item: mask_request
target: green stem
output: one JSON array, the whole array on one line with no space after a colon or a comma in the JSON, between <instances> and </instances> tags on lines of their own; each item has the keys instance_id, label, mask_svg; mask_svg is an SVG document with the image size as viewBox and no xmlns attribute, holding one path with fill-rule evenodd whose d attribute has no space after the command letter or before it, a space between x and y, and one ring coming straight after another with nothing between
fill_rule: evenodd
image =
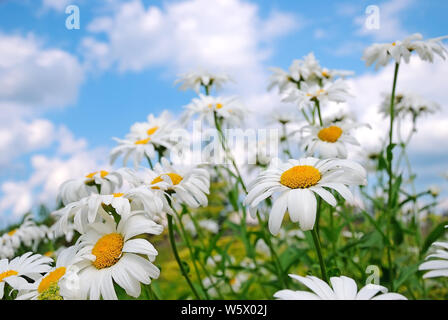
<instances>
[{"instance_id":1,"label":"green stem","mask_svg":"<svg viewBox=\"0 0 448 320\"><path fill-rule=\"evenodd\" d=\"M224 151L229 159L230 159L233 166L236 172L239 182L247 195L248 192L244 182L242 178L242 176L236 163L233 156L229 150L225 137L225 136L222 130L218 116L216 111L214 111L214 118L215 126L218 132L221 144Z\"/></svg>"},{"instance_id":2,"label":"green stem","mask_svg":"<svg viewBox=\"0 0 448 320\"><path fill-rule=\"evenodd\" d=\"M174 218L169 214L167 215L168 221L169 237L173 253L178 264L182 274L186 280L190 287L194 295L197 300L201 300L196 290L187 273L181 260L180 259L177 249L176 244L174 237L173 224L172 219Z\"/></svg>"},{"instance_id":3,"label":"green stem","mask_svg":"<svg viewBox=\"0 0 448 320\"><path fill-rule=\"evenodd\" d=\"M389 180L388 183L388 206L387 210L389 214L388 213L387 226L387 236L389 240L389 243L391 243L391 221L393 214L392 205L393 207L392 200L393 172L392 168L393 166L393 152L392 148L393 142L393 127L395 115L394 107L396 86L399 67L399 63L396 63L395 65L392 91L390 103L390 121L389 136L388 155L389 159L387 168ZM393 273L394 273L393 269L391 253L391 244L387 248L387 256L388 262L391 291L395 290L394 289L393 280L394 278Z\"/></svg>"},{"instance_id":4,"label":"green stem","mask_svg":"<svg viewBox=\"0 0 448 320\"><path fill-rule=\"evenodd\" d=\"M146 154L145 156L151 169L152 171L153 169L153 165L151 160Z\"/></svg>"},{"instance_id":5,"label":"green stem","mask_svg":"<svg viewBox=\"0 0 448 320\"><path fill-rule=\"evenodd\" d=\"M318 114L318 115L320 126L323 126L323 122L321 114L320 105L320 103L318 99L316 97L315 102L316 107Z\"/></svg>"},{"instance_id":6,"label":"green stem","mask_svg":"<svg viewBox=\"0 0 448 320\"><path fill-rule=\"evenodd\" d=\"M277 270L279 278L283 284L286 289L287 285L287 281L285 279L286 274L284 273L279 259L277 254L272 245L270 233L267 233L265 230L264 224L258 211L257 212L257 218L263 233L265 242L267 244Z\"/></svg>"},{"instance_id":7,"label":"green stem","mask_svg":"<svg viewBox=\"0 0 448 320\"><path fill-rule=\"evenodd\" d=\"M321 251L321 247L319 238L315 227L311 231L313 237L313 241L315 246L318 257L321 270L322 278L324 281L328 283L328 279L325 264Z\"/></svg>"}]
</instances>

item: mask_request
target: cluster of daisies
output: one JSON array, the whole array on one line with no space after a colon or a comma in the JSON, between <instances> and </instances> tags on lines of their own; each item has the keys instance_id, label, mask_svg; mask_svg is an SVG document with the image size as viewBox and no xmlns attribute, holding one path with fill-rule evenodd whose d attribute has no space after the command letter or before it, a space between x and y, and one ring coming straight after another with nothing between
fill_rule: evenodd
<instances>
[{"instance_id":1,"label":"cluster of daisies","mask_svg":"<svg viewBox=\"0 0 448 320\"><path fill-rule=\"evenodd\" d=\"M10 261L1 259L0 275L2 290L6 282L11 288L11 292L17 290L16 299L117 299L114 283L124 289L129 296L139 297L141 293L141 284L148 285L152 279L158 278L160 271L153 263L158 253L150 241L151 235L158 235L163 232L167 214L171 214L185 204L192 208L207 204L207 194L209 190L209 175L206 169L174 167L163 157L152 169L141 168L137 170L124 168L110 172L103 170L91 173L82 178L70 180L61 185L59 197L64 206L51 214L57 221L49 230L54 236L69 235L69 241L75 233L77 237L75 244L60 251L57 255L56 260L29 252Z\"/></svg>"},{"instance_id":2,"label":"cluster of daisies","mask_svg":"<svg viewBox=\"0 0 448 320\"><path fill-rule=\"evenodd\" d=\"M167 228L171 231L172 219L194 235L201 229L217 234L220 226L214 218L198 221L191 215L178 215L187 208L207 207L211 178L227 178L239 188L237 197L243 212L248 209L254 220L267 217L268 238L257 240L256 251L276 259L269 236L304 239L304 232L311 231L320 257L319 238L316 232L321 202L335 208L340 202L355 203L355 197L350 188L367 185L367 172L363 166L348 158L350 145L359 145L352 131L364 125L343 114L330 118L322 116L331 104L345 102L351 96L345 78L353 74L349 71L324 69L312 53L302 59L294 60L288 71L274 67L269 88L278 88L282 101L294 104L306 124L291 134L300 136L299 142L305 157L295 158L286 146L287 159L281 159L275 155L257 153L257 175L247 186L244 182L251 172L249 167L239 168L225 139L224 129L243 126L248 110L237 97L211 95L231 79L228 75L201 71L183 74L178 81L181 89L192 89L198 93L176 121L165 111L158 117L151 114L144 122L136 122L124 139L115 138L117 145L110 153L111 165L121 156L123 167L116 170L99 170L65 182L60 187L58 199L62 206L50 215L56 222L49 227L37 225L28 218L20 227L4 234L0 239L0 295L17 299L61 300L72 299L118 299L117 287L122 288L130 297L139 297L143 290L150 290L151 280L159 278L160 270L156 265L157 250L151 242ZM320 258L322 277L289 275L314 292L283 289L273 295L279 299L407 299L379 285L369 284L358 290L355 280L345 276L326 278L325 268ZM204 163L193 165L172 162L170 152L181 146L176 131L187 126L190 119L197 119L219 132L220 146L233 163L224 170ZM363 59L370 65L384 66L392 59L398 65L403 59L407 64L413 51L423 60L432 62L434 54L444 58L447 52L439 38L423 41L421 35L417 34L403 40L388 44L376 44L366 49ZM218 255L208 257L206 264L217 271L200 280L208 296L222 298L222 293L239 291L253 274L264 271L249 256L240 262L243 273L227 267L235 262ZM394 95L397 115L417 117L422 114L435 112L439 107L414 94L400 94ZM425 277L448 276L448 243L436 242L433 246L439 248L420 266L420 270L429 270ZM33 254L40 241L63 238L69 246L60 248L50 255ZM296 122L299 116L278 112L275 118L283 126ZM299 228L288 233L281 228L286 213ZM382 109L386 116L390 110L391 96L386 96ZM17 250L23 245L31 249L27 252L17 256ZM126 167L131 159L132 168Z\"/></svg>"}]
</instances>

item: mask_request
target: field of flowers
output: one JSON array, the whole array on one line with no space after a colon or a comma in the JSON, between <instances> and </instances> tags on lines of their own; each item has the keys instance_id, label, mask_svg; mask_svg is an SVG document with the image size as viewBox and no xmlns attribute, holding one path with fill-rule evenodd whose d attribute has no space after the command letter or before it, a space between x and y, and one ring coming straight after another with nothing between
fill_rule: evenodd
<instances>
[{"instance_id":1,"label":"field of flowers","mask_svg":"<svg viewBox=\"0 0 448 320\"><path fill-rule=\"evenodd\" d=\"M228 75L211 73L202 70L181 75L177 82L182 90L194 90L198 95L184 109L184 113L175 119L167 111L159 115L150 114L145 122L136 122L110 153L110 161L124 166L113 171L99 170L61 184L57 210L51 212L42 206L38 217L27 215L21 223L3 230L0 240L0 297L5 300L22 299L56 300L77 299L335 299L448 299L448 242L445 237L447 216L435 214L439 191L434 188L421 192L416 191L414 172L406 150L417 131L420 117L439 111L440 106L418 95L396 92L400 66L409 62L410 56L415 55L428 64L448 56L440 38L424 40L419 33L393 43L374 44L366 49L362 58L368 67L375 63L377 69L392 63L396 66L390 77L390 91L379 108L390 128L384 134L384 143L373 150L364 150L353 134L356 130L370 125L357 122L344 113L332 118L327 116L329 104L345 102L350 93L346 80L351 72L324 68L312 53L293 61L288 71L273 67L269 90L277 90L283 101L297 105L295 114L272 110L279 134L245 145L248 158L241 162L228 132L245 126L247 118L254 117L236 97L217 96L216 92L232 80ZM197 123L212 139L206 141L187 135ZM361 162L350 159L348 150L354 145L364 157ZM191 151L191 144L197 144L201 157ZM405 122L413 124L406 133Z\"/></svg>"}]
</instances>

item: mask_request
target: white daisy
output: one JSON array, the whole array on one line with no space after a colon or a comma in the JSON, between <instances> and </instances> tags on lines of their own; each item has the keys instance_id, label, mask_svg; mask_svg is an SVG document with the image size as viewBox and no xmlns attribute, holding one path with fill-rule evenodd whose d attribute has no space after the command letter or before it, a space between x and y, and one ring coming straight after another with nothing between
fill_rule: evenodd
<instances>
[{"instance_id":1,"label":"white daisy","mask_svg":"<svg viewBox=\"0 0 448 320\"><path fill-rule=\"evenodd\" d=\"M119 215L121 218L125 218L136 212L141 212L145 213L150 217L160 214L163 207L163 203L148 187L145 192L136 189L132 189L125 193L116 193L109 195L101 195L93 194L78 201L70 203L65 207L53 212L52 215L58 219L53 229L56 232L68 232L70 229L70 224L73 223L73 228L78 232L83 233L87 225L94 222L100 222L106 219L107 220L115 215Z\"/></svg>"},{"instance_id":2,"label":"white daisy","mask_svg":"<svg viewBox=\"0 0 448 320\"><path fill-rule=\"evenodd\" d=\"M141 186L137 190L151 190L155 193L157 197L163 201L163 211L170 214L174 214L173 210L168 202L167 198L171 200L171 205L178 210L182 203L190 207L195 208L202 206L207 206L208 202L207 196L209 193L210 181L210 177L209 173L206 169L194 166L189 166L173 165L165 158L161 158L161 163L157 163L154 167L154 170L144 169L136 174L134 183Z\"/></svg>"},{"instance_id":3,"label":"white daisy","mask_svg":"<svg viewBox=\"0 0 448 320\"><path fill-rule=\"evenodd\" d=\"M16 299L19 300L58 300L76 298L77 294L75 288L70 291L67 290L61 294L60 287L69 275L71 275L72 269L77 269L75 263L80 260L75 257L78 249L77 246L72 246L61 251L57 258L55 266L44 275L42 276L33 283L29 283L21 287Z\"/></svg>"},{"instance_id":4,"label":"white daisy","mask_svg":"<svg viewBox=\"0 0 448 320\"><path fill-rule=\"evenodd\" d=\"M179 77L174 84L181 83L180 89L183 90L191 89L199 93L201 86L207 87L209 88L214 85L219 91L223 84L229 81L232 81L230 77L226 74L222 73L211 73L207 71L203 70L197 70L199 71L194 71L182 74L177 77Z\"/></svg>"},{"instance_id":5,"label":"white daisy","mask_svg":"<svg viewBox=\"0 0 448 320\"><path fill-rule=\"evenodd\" d=\"M179 125L175 122L171 121L169 113L165 112L159 117L154 117L151 113L148 117L148 121L143 123L136 123L131 127L131 131L126 135L125 139L113 138L120 144L112 150L110 156L110 162L114 163L117 158L122 154L124 154L123 161L123 165L126 166L128 160L132 155L134 167L138 167L144 157L151 159L155 157L156 151L162 153L166 150L172 149L176 143L173 139L172 133Z\"/></svg>"},{"instance_id":6,"label":"white daisy","mask_svg":"<svg viewBox=\"0 0 448 320\"><path fill-rule=\"evenodd\" d=\"M394 110L395 114L404 117L409 115L414 119L422 115L431 114L435 113L441 109L440 105L436 102L427 100L418 94L413 92L408 92L404 93L398 93L395 95ZM382 103L380 107L380 112L386 116L390 116L390 108L391 94L385 94Z\"/></svg>"},{"instance_id":7,"label":"white daisy","mask_svg":"<svg viewBox=\"0 0 448 320\"><path fill-rule=\"evenodd\" d=\"M310 289L312 292L305 291L281 290L275 293L274 297L281 300L407 300L407 298L400 294L396 293L387 293L387 288L379 285L368 284L358 291L356 282L352 279L345 276L335 277L331 277L330 281L332 287L322 280L313 276L308 276L304 277L292 274L289 274L290 277L298 281Z\"/></svg>"},{"instance_id":8,"label":"white daisy","mask_svg":"<svg viewBox=\"0 0 448 320\"><path fill-rule=\"evenodd\" d=\"M34 250L35 251L40 242L47 237L48 229L44 226L45 227L38 226L32 219L29 215L24 218L24 220L19 227L11 230L6 233L2 236L3 242L15 250L19 248L22 244L23 245Z\"/></svg>"},{"instance_id":9,"label":"white daisy","mask_svg":"<svg viewBox=\"0 0 448 320\"><path fill-rule=\"evenodd\" d=\"M336 123L324 126L314 125L305 126L300 131L306 135L301 139L301 143L308 156L311 156L315 154L322 158L347 158L347 151L346 144L350 144L358 146L360 145L356 138L351 135L351 130L360 126L357 123L341 122Z\"/></svg>"},{"instance_id":10,"label":"white daisy","mask_svg":"<svg viewBox=\"0 0 448 320\"><path fill-rule=\"evenodd\" d=\"M160 234L164 228L143 215L136 214L121 220L117 225L113 220L105 223L94 223L89 226L87 232L78 239L79 248L78 257L83 260L78 264L79 268L80 294L82 299L98 300L101 296L104 300L118 299L114 288L114 282L125 290L127 294L133 297L139 297L141 290L140 283L149 284L152 279L158 278L160 271L152 262L158 253L151 243L140 236L150 234Z\"/></svg>"},{"instance_id":11,"label":"white daisy","mask_svg":"<svg viewBox=\"0 0 448 320\"><path fill-rule=\"evenodd\" d=\"M254 208L263 200L277 192L281 195L274 202L269 217L269 229L272 234L278 234L284 215L288 210L292 222L299 222L300 228L305 231L313 229L316 216L317 203L315 193L332 206L336 205L336 199L326 188L333 189L349 202L354 197L346 185L366 185L366 171L358 164L349 160L335 159L320 160L310 157L297 160L292 159L285 163L280 160L271 162L270 167L259 174L249 187L249 192L244 203Z\"/></svg>"},{"instance_id":12,"label":"white daisy","mask_svg":"<svg viewBox=\"0 0 448 320\"><path fill-rule=\"evenodd\" d=\"M287 72L279 68L269 68L273 73L271 76L268 91L274 87L278 87L280 93L284 92L292 88L301 88L303 81L311 85L317 85L322 86L329 81L331 81L338 77L342 77L343 78L347 76L353 75L354 72L342 70L330 70L326 68L322 68L312 52L311 52L301 60L297 59L293 61Z\"/></svg>"},{"instance_id":13,"label":"white daisy","mask_svg":"<svg viewBox=\"0 0 448 320\"><path fill-rule=\"evenodd\" d=\"M51 268L49 263L53 262L51 258L45 257L39 254L33 254L32 252L28 252L20 256L15 258L10 261L7 259L0 260L0 299L2 299L4 294L5 284L7 284L16 290L27 284L27 280L21 276L24 276L34 280L38 279L42 273L48 272Z\"/></svg>"},{"instance_id":14,"label":"white daisy","mask_svg":"<svg viewBox=\"0 0 448 320\"><path fill-rule=\"evenodd\" d=\"M198 98L194 98L190 104L185 107L186 110L183 116L184 119L191 118L197 115L201 121L205 121L212 127L216 126L214 117L215 111L219 120L222 120L224 124L235 126L239 126L244 122L244 118L248 110L238 101L236 97L219 97L207 96L200 94Z\"/></svg>"},{"instance_id":15,"label":"white daisy","mask_svg":"<svg viewBox=\"0 0 448 320\"><path fill-rule=\"evenodd\" d=\"M310 85L304 82L302 84L300 89L296 88L293 88L286 90L282 98L282 101L289 102L293 102L298 104L299 108L303 108L307 106L313 106L317 100L322 106L331 101L339 103L341 102L345 102L347 97L350 96L346 82L341 79L339 79L334 82L328 82L322 87L316 84Z\"/></svg>"},{"instance_id":16,"label":"white daisy","mask_svg":"<svg viewBox=\"0 0 448 320\"><path fill-rule=\"evenodd\" d=\"M426 60L432 62L434 53L438 54L441 58L445 59L445 54L448 54L448 52L440 41L447 36L431 39L424 41L422 39L422 34L416 33L410 36L409 36L402 41L396 41L392 43L375 44L365 49L362 59L366 61L366 65L369 66L376 62L375 70L382 66L387 65L391 59L394 59L396 63L400 63L403 58L405 63L409 63L412 52L415 51L422 60Z\"/></svg>"},{"instance_id":17,"label":"white daisy","mask_svg":"<svg viewBox=\"0 0 448 320\"><path fill-rule=\"evenodd\" d=\"M448 242L444 242L440 241L441 242L435 242L431 245L435 248L435 252L427 256L426 259L427 261L423 262L419 267L419 270L429 271L423 275L423 278L444 277L448 277Z\"/></svg>"},{"instance_id":18,"label":"white daisy","mask_svg":"<svg viewBox=\"0 0 448 320\"><path fill-rule=\"evenodd\" d=\"M82 198L94 194L112 194L116 189L121 187L123 183L123 177L120 171L111 172L104 170L92 172L81 178L66 180L59 188L58 200L59 198L65 206L66 205L72 202L78 201Z\"/></svg>"}]
</instances>

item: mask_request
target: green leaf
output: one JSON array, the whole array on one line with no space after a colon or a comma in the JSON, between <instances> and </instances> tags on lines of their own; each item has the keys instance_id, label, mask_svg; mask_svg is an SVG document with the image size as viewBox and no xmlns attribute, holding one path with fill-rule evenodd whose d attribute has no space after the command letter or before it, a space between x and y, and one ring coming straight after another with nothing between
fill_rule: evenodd
<instances>
[{"instance_id":1,"label":"green leaf","mask_svg":"<svg viewBox=\"0 0 448 320\"><path fill-rule=\"evenodd\" d=\"M421 252L422 254L426 252L433 242L435 242L445 231L445 225L447 225L447 222L445 221L439 224L429 233L424 242Z\"/></svg>"}]
</instances>

